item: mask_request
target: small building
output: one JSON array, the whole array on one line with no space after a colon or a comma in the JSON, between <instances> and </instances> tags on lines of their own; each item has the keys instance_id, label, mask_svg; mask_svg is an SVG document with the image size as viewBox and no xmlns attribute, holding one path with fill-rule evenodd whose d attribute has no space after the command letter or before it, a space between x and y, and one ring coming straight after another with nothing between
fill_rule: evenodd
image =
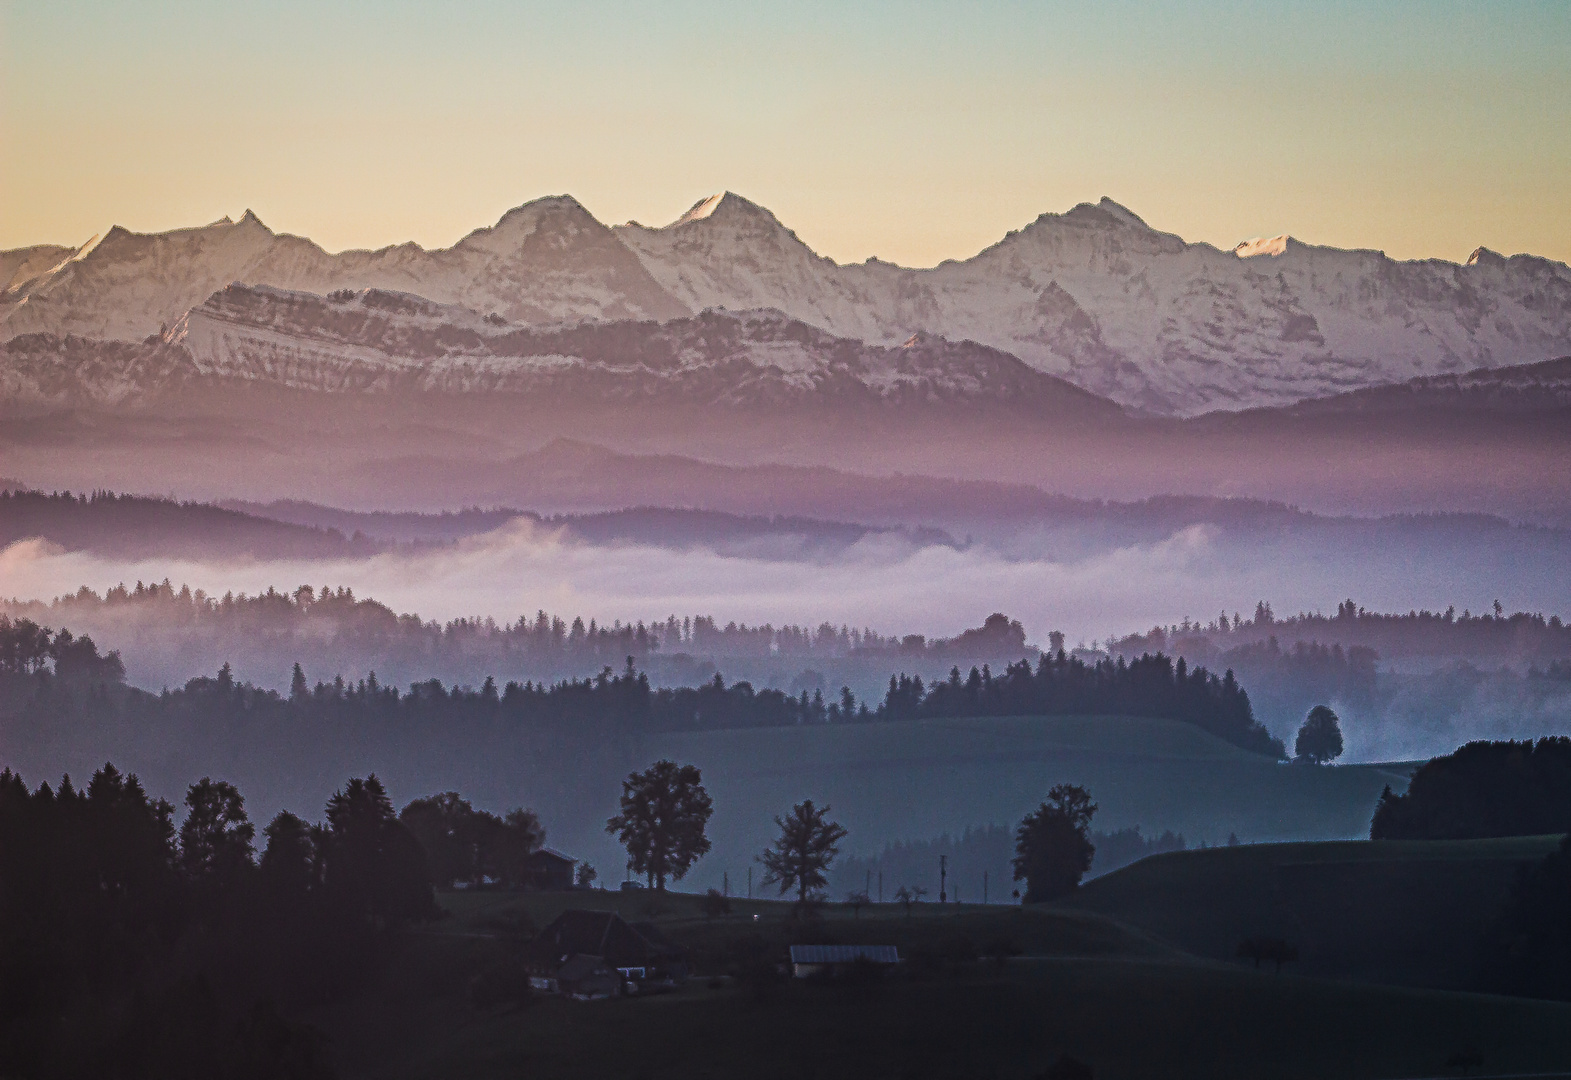
<instances>
[{"instance_id":1,"label":"small building","mask_svg":"<svg viewBox=\"0 0 1571 1080\"><path fill-rule=\"evenodd\" d=\"M574 888L574 876L575 860L551 848L541 848L527 856L523 865L523 882L526 888L542 891L566 891Z\"/></svg>"},{"instance_id":2,"label":"small building","mask_svg":"<svg viewBox=\"0 0 1571 1080\"><path fill-rule=\"evenodd\" d=\"M597 960L620 981L619 992L630 994L647 993L673 989L687 978L686 954L651 923L629 924L613 911L566 910L529 942L525 952L525 966L534 988L579 997L565 986L596 975L588 960Z\"/></svg>"},{"instance_id":3,"label":"small building","mask_svg":"<svg viewBox=\"0 0 1571 1080\"><path fill-rule=\"evenodd\" d=\"M857 963L868 963L883 966L897 965L900 961L896 947L891 945L794 945L789 947L793 977L804 978L815 975L834 975Z\"/></svg>"}]
</instances>

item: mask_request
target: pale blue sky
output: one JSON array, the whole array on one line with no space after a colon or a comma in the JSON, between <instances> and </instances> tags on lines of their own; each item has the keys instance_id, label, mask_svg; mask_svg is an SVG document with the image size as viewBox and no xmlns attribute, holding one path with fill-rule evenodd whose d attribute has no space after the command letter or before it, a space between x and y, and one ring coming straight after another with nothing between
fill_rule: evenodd
<instances>
[{"instance_id":1,"label":"pale blue sky","mask_svg":"<svg viewBox=\"0 0 1571 1080\"><path fill-rule=\"evenodd\" d=\"M1571 258L1571 3L1105 3L615 4L42 3L0 0L0 249L41 242L78 243L114 223L145 231L199 223L254 208L272 228L309 235L331 249L401 242L445 245L529 198L568 191L604 221L667 222L704 194L730 188L768 206L815 248L844 261L878 256L914 265L967 256L1039 214L1109 194L1161 228L1220 245L1284 230L1311 242L1382 248L1397 256L1463 259L1475 245Z\"/></svg>"}]
</instances>

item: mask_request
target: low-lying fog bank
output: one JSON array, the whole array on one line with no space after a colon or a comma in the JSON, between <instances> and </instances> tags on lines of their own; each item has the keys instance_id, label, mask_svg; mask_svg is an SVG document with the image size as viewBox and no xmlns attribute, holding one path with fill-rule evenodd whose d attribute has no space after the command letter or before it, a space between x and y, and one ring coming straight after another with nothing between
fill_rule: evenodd
<instances>
[{"instance_id":1,"label":"low-lying fog bank","mask_svg":"<svg viewBox=\"0 0 1571 1080\"><path fill-rule=\"evenodd\" d=\"M294 591L300 584L347 586L395 609L438 620L478 617L508 622L539 610L571 612L605 623L663 619L673 612L708 612L747 623L872 626L888 632L952 635L997 610L1009 611L1035 633L1064 628L1071 644L1088 644L1188 617L1213 618L1217 611L1249 613L1266 596L1282 611L1330 610L1346 596L1356 596L1372 610L1468 608L1482 612L1498 599L1510 610L1571 610L1571 536L1548 530L1510 530L1486 544L1458 542L1444 534L1403 546L1370 546L1366 537L1342 545L1279 536L1234 536L1215 526L1191 526L1154 541L1061 556L1049 541L1004 552L985 545L916 544L900 534L867 536L830 558L804 558L770 540L750 549L670 548L642 544L586 545L520 519L498 530L434 550L385 553L357 559L222 562L180 558L108 559L83 552L63 552L41 541L23 541L0 551L0 597L44 601L86 586L98 592L123 583L168 581L212 594ZM169 676L138 669L135 655L125 652L134 682ZM286 672L246 672L245 676L276 685Z\"/></svg>"}]
</instances>

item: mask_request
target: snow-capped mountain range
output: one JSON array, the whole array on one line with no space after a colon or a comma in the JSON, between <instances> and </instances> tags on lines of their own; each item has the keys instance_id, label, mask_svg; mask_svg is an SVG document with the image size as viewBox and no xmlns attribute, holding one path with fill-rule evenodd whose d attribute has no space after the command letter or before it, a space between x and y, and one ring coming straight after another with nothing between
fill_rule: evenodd
<instances>
[{"instance_id":1,"label":"snow-capped mountain range","mask_svg":"<svg viewBox=\"0 0 1571 1080\"><path fill-rule=\"evenodd\" d=\"M536 199L444 250L427 251L415 245L331 254L304 238L272 233L252 213L204 227L142 236L117 227L79 249L43 247L0 253L0 339L35 333L138 341L181 325L193 357L219 347L214 313L239 298L207 300L234 283L316 294L370 289L419 296L442 306L440 318L456 327L491 316L510 326L502 336L591 320L650 324L689 319L710 308L746 313L770 309L832 336L895 350L918 334L981 343L1127 406L1167 415L1274 405L1417 377L1533 362L1571 353L1571 268L1545 259L1477 250L1465 265L1436 260L1400 262L1378 253L1310 246L1284 236L1252 240L1227 251L1158 231L1110 199L1042 217L971 258L914 270L875 260L844 266L816 254L763 207L729 193L703 200L669 226L603 225L571 197ZM638 347L629 341L620 359L604 353L605 377L633 378ZM401 359L431 364L423 378L443 382L451 356ZM767 376L785 388L801 375L788 360ZM329 347L349 369L362 362L341 343ZM748 315L760 327L779 316Z\"/></svg>"}]
</instances>

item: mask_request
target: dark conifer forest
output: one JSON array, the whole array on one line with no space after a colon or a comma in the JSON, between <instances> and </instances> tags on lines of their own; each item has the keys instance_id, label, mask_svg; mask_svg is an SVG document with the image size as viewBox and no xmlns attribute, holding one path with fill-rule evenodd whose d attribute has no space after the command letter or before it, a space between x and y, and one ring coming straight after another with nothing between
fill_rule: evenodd
<instances>
[{"instance_id":1,"label":"dark conifer forest","mask_svg":"<svg viewBox=\"0 0 1571 1080\"><path fill-rule=\"evenodd\" d=\"M322 825L282 812L264 829L260 859L255 859L256 833L233 786L206 778L190 786L179 830L171 803L146 793L137 779L106 763L81 787L67 777L32 788L9 769L0 772L0 968L6 975L0 999L0 1072L42 1078L324 1078L333 1075L323 1036L290 1016L350 992L374 979L399 927L435 915L431 878L420 845L398 820L376 777L350 779L329 801Z\"/></svg>"}]
</instances>

